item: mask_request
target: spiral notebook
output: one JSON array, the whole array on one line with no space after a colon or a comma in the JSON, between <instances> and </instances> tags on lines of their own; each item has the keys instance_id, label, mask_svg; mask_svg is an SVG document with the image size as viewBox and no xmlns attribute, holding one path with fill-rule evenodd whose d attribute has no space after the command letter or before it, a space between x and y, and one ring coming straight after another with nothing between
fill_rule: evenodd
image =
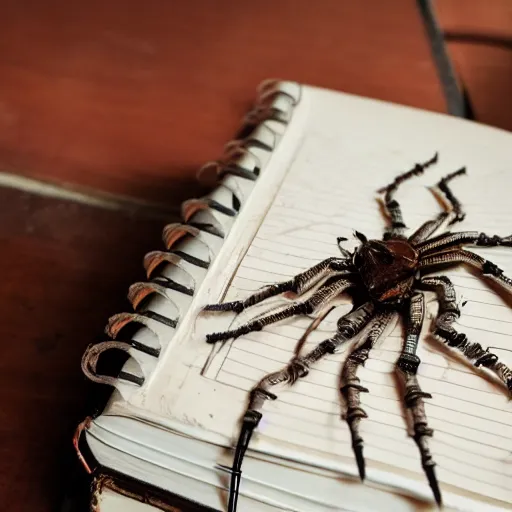
<instances>
[{"instance_id":1,"label":"spiral notebook","mask_svg":"<svg viewBox=\"0 0 512 512\"><path fill-rule=\"evenodd\" d=\"M509 196L512 179L512 134L465 120L291 82L268 81L261 85L255 108L246 116L238 138L226 146L224 157L203 167L201 176L218 182L210 195L183 204L183 222L166 226L163 231L164 248L147 254L143 261L148 280L133 284L127 294L133 310L112 316L107 325L107 341L88 347L82 366L89 379L114 387L108 406L96 418L87 418L78 428L75 443L84 467L97 476L93 502L102 511L188 510L186 503L197 504L200 510L226 510L231 460L249 392L266 373L278 370L291 359L299 339L312 321L306 316L290 319L226 342L209 345L205 340L208 332L221 331L290 300L282 295L237 315L204 313L204 305L243 298L267 284L284 281L328 257L340 255L336 239L344 236L355 247L354 229L379 240L386 224L375 191L404 171L438 153L438 164L402 187L398 194L407 225L415 228L440 212L440 204L428 188L449 172L466 165L468 173L453 185L468 214L459 229L509 236L512 207ZM265 404L261 421L245 454L238 504L238 511L392 511L436 510L415 443L408 434L394 375L394 365L403 341L403 327L396 321L360 371L361 384L370 389L360 399L369 417L361 422L367 468L365 483L359 480L346 423L340 417L339 375L350 345L321 360L307 376L289 387L275 388L278 399ZM425 406L434 433L431 444L446 510L489 511L512 509L512 408L505 388L483 370L474 370L445 345L429 338L427 320L418 352L422 362L417 374L423 389L434 396ZM457 328L504 359L512 362L512 300L466 268L456 267L447 274L456 286L462 311ZM334 334L337 319L351 308L343 297L307 337L303 351ZM126 351L130 357L117 377L97 375L96 363L106 349ZM512 275L512 250L500 247L474 250ZM433 319L436 305L427 295L427 315Z\"/></svg>"}]
</instances>

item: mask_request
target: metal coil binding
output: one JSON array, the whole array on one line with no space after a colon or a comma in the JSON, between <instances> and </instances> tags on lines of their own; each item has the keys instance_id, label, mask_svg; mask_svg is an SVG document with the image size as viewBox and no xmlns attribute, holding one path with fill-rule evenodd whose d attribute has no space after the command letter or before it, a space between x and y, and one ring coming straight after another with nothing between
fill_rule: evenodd
<instances>
[{"instance_id":1,"label":"metal coil binding","mask_svg":"<svg viewBox=\"0 0 512 512\"><path fill-rule=\"evenodd\" d=\"M216 161L206 163L198 172L198 180L215 185L213 191L203 198L186 200L181 207L182 222L169 224L164 227L162 234L165 250L150 252L143 258L147 281L135 283L130 287L128 295L133 311L116 314L109 319L105 331L111 340L89 345L82 358L82 368L85 375L94 382L110 385L119 389L120 385L142 386L160 354L178 326L180 318L189 307L195 292L222 246L225 239L257 181L266 161L275 149L282 133L291 119L294 107L300 100L300 87L297 83L268 80L260 85L256 102L253 108L244 118L238 136L226 145L223 157ZM124 351L130 356L117 377L97 374L96 367L100 357L105 351L113 349ZM134 331L132 335L124 336L122 342L117 339L130 329Z\"/></svg>"}]
</instances>

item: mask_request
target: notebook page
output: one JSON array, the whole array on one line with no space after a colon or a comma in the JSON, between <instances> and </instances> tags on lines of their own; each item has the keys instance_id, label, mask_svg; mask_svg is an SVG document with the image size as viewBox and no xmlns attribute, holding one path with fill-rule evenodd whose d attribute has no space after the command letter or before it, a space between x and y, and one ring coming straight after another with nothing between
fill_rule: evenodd
<instances>
[{"instance_id":1,"label":"notebook page","mask_svg":"<svg viewBox=\"0 0 512 512\"><path fill-rule=\"evenodd\" d=\"M413 229L439 212L439 205L425 186L435 184L442 176L466 164L469 175L454 181L452 187L467 213L466 220L451 230L475 230L508 236L512 206L509 201L511 157L507 153L512 135L466 122L307 87L304 92L313 98L306 136L271 207L231 281L224 300L242 298L263 285L288 279L327 257L339 254L335 239L340 235L350 239L347 248L354 246L353 229L363 232L368 238L381 238L385 222L375 198L375 190L418 162L425 161L439 150L440 162L423 176L404 184L395 197L401 202L406 224ZM437 307L433 295L427 294L428 313L418 354L422 361L418 374L423 391L432 393L434 399L426 401L426 413L435 436L430 442L443 492L462 493L470 497L483 497L490 502L512 504L512 408L503 387L490 378L484 378L438 342L426 336ZM286 301L278 297L239 315L199 315L190 339L189 358L179 358L188 371L177 392L172 376L162 368L144 399L144 407L155 414L177 418L232 438L237 435L238 421L246 406L247 393L266 373L278 370L289 361L300 338L312 319L298 318L284 321L216 348L212 358L204 344L205 333L229 328ZM306 461L312 458L324 460L326 465L337 462L355 467L348 427L340 418L339 374L350 347L349 343L336 354L323 358L306 377L289 388L275 388L278 400L266 404L263 419L250 446L270 453L284 450ZM379 470L424 482L417 447L407 433L393 371L402 343L402 328L398 322L374 348L364 368L357 373L370 392L361 395L361 402L369 417L361 422L369 481ZM456 328L484 346L492 346L502 360L511 362L512 309L510 297L496 292L489 284L464 268L453 268L443 272L453 280L463 308ZM336 321L351 306L341 303L308 338L302 350L306 351L335 332ZM476 251L512 275L512 250L496 248Z\"/></svg>"}]
</instances>

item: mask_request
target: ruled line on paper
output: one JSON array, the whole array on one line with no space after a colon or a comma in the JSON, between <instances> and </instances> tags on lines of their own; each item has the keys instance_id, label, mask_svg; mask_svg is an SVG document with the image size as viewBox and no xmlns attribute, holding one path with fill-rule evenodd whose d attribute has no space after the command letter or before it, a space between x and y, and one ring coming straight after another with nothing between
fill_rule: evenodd
<instances>
[{"instance_id":1,"label":"ruled line on paper","mask_svg":"<svg viewBox=\"0 0 512 512\"><path fill-rule=\"evenodd\" d=\"M457 430L457 423L447 420L443 411L441 411L437 414L431 414L432 426L435 426L435 430L460 439L478 444L487 448L493 448L499 451L500 457L504 458L511 451L503 446L504 442L510 440L502 435L467 427L463 430L467 433L473 434L473 438L466 436L462 436L459 430ZM311 422L311 413L318 413L319 415L340 418L340 411L334 412L330 409L321 409L302 404L295 403L291 401L302 395L288 390L287 392L278 397L282 405L281 409L286 410L286 415L288 415L288 409L293 406L299 411L303 410L308 411L308 416L305 422ZM386 409L377 406L372 402L364 403L364 408L373 411L384 413L389 418L397 418L401 420L400 424L396 423L391 424L387 421L386 425L398 428L403 438L405 434L403 419L401 415L390 412ZM222 382L222 375L227 374L247 382L247 386L237 388L243 391L247 391L251 389L253 383L246 375L242 375L236 372L225 369L224 368L218 381ZM308 395L303 395L309 398L313 398L336 408L339 404L339 400L331 400L323 398L319 398ZM321 425L328 429L334 427L331 424L319 421L315 424ZM479 436L482 433L487 434L487 443L484 443ZM345 428L341 419L338 425L341 429ZM282 414L281 411L272 410L272 414ZM437 405L434 409L445 409L447 408ZM375 423L375 418L370 417L368 421ZM383 397L373 396L374 401ZM294 416L298 419L305 419L300 416ZM490 439L495 439L494 443L489 442ZM461 413L467 416L472 417L467 413ZM383 423L381 418L377 423ZM451 424L453 427L449 428Z\"/></svg>"},{"instance_id":2,"label":"ruled line on paper","mask_svg":"<svg viewBox=\"0 0 512 512\"><path fill-rule=\"evenodd\" d=\"M455 457L451 459L445 455L447 449L436 447L433 451L440 466L440 472L448 471L447 476L443 475L444 483L460 484L460 478L464 476L463 480L474 489L476 484L484 485L477 491L501 499L507 499L507 491L510 485L510 481L504 474L506 463L502 461L490 460L486 463L479 459L482 464L478 467L473 468L464 462L459 462ZM304 434L287 425L283 427L277 424L273 411L266 411L266 421L264 427L260 427L258 435L263 435L288 444L293 437L300 446L306 445L326 454L326 455L336 453L337 457L346 457L348 461L352 460L353 456L349 442L335 442L327 436L321 436ZM381 437L375 441L365 430L364 435L366 444L367 461L373 460L385 464L390 464L412 472L420 474L416 471L418 460L413 457L416 452L415 447L405 435L404 430L404 438L395 443L394 450L386 451L382 449L383 443L391 443L388 439ZM345 434L344 439L348 439L346 430L341 422L339 432L339 436ZM460 450L462 461L466 459L468 452L472 457L476 455L465 450ZM231 379L221 378L220 382L226 383L230 386L237 386ZM485 478L483 479L473 476L471 472L477 472ZM497 479L502 479L503 485L495 485ZM383 423L373 424L379 429L383 428ZM489 452L497 449L491 446L485 449ZM489 463L495 468L490 473ZM469 445L468 441L464 440L464 445ZM370 420L365 429L373 422ZM290 419L287 414L282 417ZM503 451L500 455L503 459ZM229 376L226 371L224 375ZM442 443L446 447L447 443Z\"/></svg>"},{"instance_id":3,"label":"ruled line on paper","mask_svg":"<svg viewBox=\"0 0 512 512\"><path fill-rule=\"evenodd\" d=\"M386 375L390 372L381 372L365 367L361 370L360 377L364 378L367 385L378 384L380 392L385 389L393 390L396 388L390 383L382 382L382 379L379 379L379 374ZM244 367L247 370L255 370L261 373L260 378L273 370L262 368L254 363L250 364L237 359L236 355L232 355L227 362L233 362ZM501 412L501 415L506 416L512 412L507 411L503 411L498 407L494 407L487 402L488 397L482 395L482 400L477 402L460 398L458 399L475 406L483 406L485 410L490 409L494 409ZM306 387L316 387L331 389L331 386L322 383L317 381L315 382L311 380L305 381L301 381L302 389ZM309 372L323 373L330 376L335 376L338 374L315 369ZM433 383L442 381L422 376L426 383ZM450 397L453 395L436 390L436 395ZM468 389L474 389L467 386L461 386L453 381L448 384ZM400 400L390 398L386 396L378 395L383 399L390 399L396 402L400 402ZM489 393L489 395L496 396L496 394L485 391L480 391L480 393ZM504 421L497 422L508 426L510 422ZM485 418L485 413L480 416L475 417ZM379 361L373 358L368 361ZM289 392L296 392L293 388ZM267 357L267 361L271 361ZM312 395L316 398L320 397ZM374 373L374 378L371 377Z\"/></svg>"},{"instance_id":4,"label":"ruled line on paper","mask_svg":"<svg viewBox=\"0 0 512 512\"><path fill-rule=\"evenodd\" d=\"M274 345L266 344L262 342L255 342L249 345L246 341L253 341L248 335L242 344L235 346L231 350L241 351L255 356L260 354L261 345L280 351L287 354L287 358L276 359L268 355L264 356L267 360L278 363L281 363L284 368L289 361L289 352ZM389 371L383 373L389 373L394 365L400 353L400 350L393 350L382 348L377 348L373 352L386 352L393 355L393 361L386 359L380 359L374 355L371 360L372 361L389 364ZM332 375L338 375L341 363L333 358L325 358L325 362L333 363L337 368L335 372L329 372L319 369L313 367L310 372L328 373ZM456 368L451 368L451 371L473 378L482 378L473 371ZM421 367L421 371L429 367L444 370L448 367L430 362L422 362ZM339 354L350 351L348 347ZM462 386L471 389L473 389L469 386ZM316 347L317 343L312 344Z\"/></svg>"},{"instance_id":5,"label":"ruled line on paper","mask_svg":"<svg viewBox=\"0 0 512 512\"><path fill-rule=\"evenodd\" d=\"M473 440L473 445L468 439L462 439L463 443L464 449L459 449L453 448L452 459L464 461L459 466L459 475L465 475L467 480L471 482L478 481L478 478L475 479L468 476L467 451L467 447L472 446L481 446L486 447L487 453L494 451L494 458L489 458L489 462L486 465L486 472L484 476L488 477L491 470L489 463L492 464L492 471L502 476L504 469L503 464L507 465L503 460L506 456L507 450L503 450L501 439L493 445L485 442L480 436L476 436ZM333 443L325 429L330 430L326 425L323 426L324 432L323 436L319 437L318 433L314 436L308 436L306 441L303 434L297 431L295 434L300 435L303 443L311 447L327 453L336 453L342 456L353 457L348 440L347 432L344 424L340 421L338 434L344 437L344 441L341 445L345 446L346 450L340 450L340 444L339 442ZM396 458L398 452L394 451L386 452L384 457L374 457L378 462L387 463L392 459L394 464L407 469L415 468L417 464L417 459L413 459L416 452L414 445L409 446L408 451L404 445L407 440L405 436L405 426L402 432L404 436L395 447L403 456L406 452L405 458L411 463L406 466L403 464L398 464ZM384 427L384 423L369 419L365 424L362 432L366 442L367 452L372 448L378 448L382 451L382 444L387 442L390 443L388 439L382 436L376 438L369 431L373 425L380 431ZM288 443L292 438L298 429L288 426L285 429L275 425L277 411L265 411L267 419L264 435L272 435L267 429L273 420L274 428L273 433L277 438ZM223 370L220 381L233 385L233 381L222 376L229 376L228 370ZM447 460L451 457L445 455L447 450L436 446L432 448L435 454L444 454ZM431 425L436 431L443 432L435 418L432 418ZM244 376L236 376L236 378L245 380L247 384L246 389L250 389L251 385L251 380ZM446 431L447 436L458 431L456 425L447 424L454 429ZM445 448L453 445L453 443L447 442L442 442ZM285 410L283 413L283 418L289 418L289 412ZM503 488L508 490L510 483L509 478ZM372 413L371 408L365 405L365 406L374 417L376 412ZM283 405L289 397L288 395L281 402ZM307 423L302 419L301 423L303 426ZM452 467L450 470L454 475L456 473ZM300 410L304 409L304 405L300 404ZM489 483L495 483L492 479ZM336 419L337 423L341 420ZM445 425L444 420L441 424ZM483 458L480 462L483 464ZM326 446L322 447L326 442Z\"/></svg>"}]
</instances>

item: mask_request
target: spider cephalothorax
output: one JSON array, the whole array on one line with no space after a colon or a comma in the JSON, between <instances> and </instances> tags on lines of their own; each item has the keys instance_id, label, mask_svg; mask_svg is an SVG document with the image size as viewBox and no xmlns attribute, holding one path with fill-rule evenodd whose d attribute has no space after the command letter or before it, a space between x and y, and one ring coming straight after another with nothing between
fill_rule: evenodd
<instances>
[{"instance_id":1,"label":"spider cephalothorax","mask_svg":"<svg viewBox=\"0 0 512 512\"><path fill-rule=\"evenodd\" d=\"M378 302L387 303L398 303L409 297L412 292L414 277L418 270L418 253L407 240L391 239L386 241L372 240L366 241L355 251L353 263L372 299Z\"/></svg>"},{"instance_id":2,"label":"spider cephalothorax","mask_svg":"<svg viewBox=\"0 0 512 512\"><path fill-rule=\"evenodd\" d=\"M350 293L354 300L354 309L338 320L336 333L305 354L293 357L285 367L264 377L252 390L235 452L228 509L232 512L236 510L242 460L253 432L262 417L261 410L265 401L278 398L270 389L278 383L292 384L298 379L306 376L312 365L367 329L365 336L352 350L342 367L340 391L346 405L345 417L352 435L352 444L361 479L365 478L365 464L363 454L363 440L359 431L359 423L367 416L360 403L360 393L369 391L361 385L356 371L366 361L373 346L396 314L402 315L406 325L406 338L396 365L396 372L402 384L402 396L405 407L410 410L411 431L420 451L422 465L437 503L441 504L441 495L428 442L434 431L428 427L423 400L432 396L421 390L416 374L421 360L416 354L425 313L424 291L435 292L439 305L433 334L448 345L459 350L475 366L488 368L512 393L512 371L507 365L499 361L497 355L455 330L453 324L460 316L454 286L446 276L426 276L440 265L467 264L512 291L512 281L493 263L472 252L464 250L464 246L512 246L512 236L504 237L477 232L446 232L432 237L444 225L463 221L465 214L448 185L453 178L465 173L464 167L444 178L436 185L451 208L421 226L407 238L404 234L406 228L399 204L393 197L398 187L405 180L422 172L437 161L437 153L432 159L399 176L389 185L378 191L384 194L384 206L391 223L382 240L369 240L359 232L354 233L361 243L352 253L340 247L342 257L330 257L287 281L266 286L243 300L205 306L208 311L234 311L238 313L273 296L286 292L294 292L300 298L288 305L251 320L232 330L209 334L206 340L211 343L237 337L263 328L267 325L300 314L315 314L314 326L318 324L341 293ZM307 299L299 299L308 291ZM346 239L338 238L338 245Z\"/></svg>"}]
</instances>

